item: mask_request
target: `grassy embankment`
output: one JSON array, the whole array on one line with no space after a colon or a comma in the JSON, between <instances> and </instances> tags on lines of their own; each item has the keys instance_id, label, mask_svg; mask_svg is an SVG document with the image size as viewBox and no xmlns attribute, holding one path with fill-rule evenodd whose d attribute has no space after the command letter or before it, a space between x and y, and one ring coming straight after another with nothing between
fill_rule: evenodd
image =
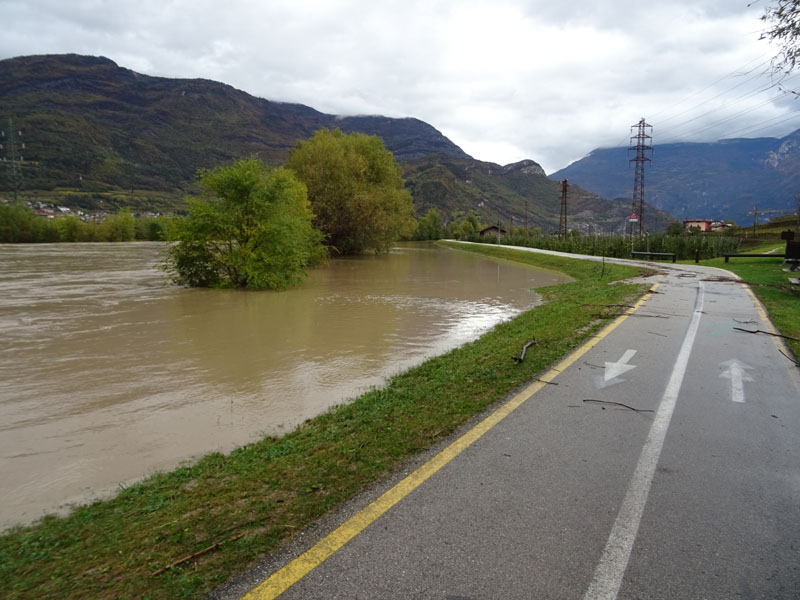
<instances>
[{"instance_id":1,"label":"grassy embankment","mask_svg":"<svg viewBox=\"0 0 800 600\"><path fill-rule=\"evenodd\" d=\"M301 529L427 447L441 441L468 420L531 379L594 332L644 291L643 285L607 283L637 274L636 268L559 258L492 247L470 246L467 250L559 270L575 278L575 282L539 290L549 301L495 328L475 341L392 378L383 389L377 389L309 421L282 438L270 437L225 455L215 452L195 464L157 475L121 491L115 498L79 508L66 518L48 517L33 526L16 528L0 537L0 587L4 598L197 598L244 569L260 556L279 548ZM511 360L534 337L538 340L520 365Z\"/></svg>"},{"instance_id":2,"label":"grassy embankment","mask_svg":"<svg viewBox=\"0 0 800 600\"><path fill-rule=\"evenodd\" d=\"M793 292L788 277L800 278L800 272L788 273L784 271L783 258L731 258L727 264L722 258L701 261L703 265L719 267L731 271L747 282L751 283L751 288L767 310L772 321L781 333L791 339L786 340L795 357L800 358L800 308L800 287L796 286ZM773 250L782 254L786 243L774 242L747 249L747 253L765 253Z\"/></svg>"}]
</instances>

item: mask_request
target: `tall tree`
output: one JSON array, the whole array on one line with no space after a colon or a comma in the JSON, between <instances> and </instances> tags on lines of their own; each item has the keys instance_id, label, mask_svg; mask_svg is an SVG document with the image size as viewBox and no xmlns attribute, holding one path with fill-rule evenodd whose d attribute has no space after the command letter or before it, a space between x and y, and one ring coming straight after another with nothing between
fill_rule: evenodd
<instances>
[{"instance_id":1,"label":"tall tree","mask_svg":"<svg viewBox=\"0 0 800 600\"><path fill-rule=\"evenodd\" d=\"M196 287L235 287L257 289L281 289L300 282L307 266L323 257L322 234L312 227L312 214L304 185L286 168L269 171L258 159L249 159L201 173L200 185L213 196L207 199L189 198L189 216L179 225L176 235L179 242L170 248L166 268L173 273L177 282Z\"/></svg>"},{"instance_id":2,"label":"tall tree","mask_svg":"<svg viewBox=\"0 0 800 600\"><path fill-rule=\"evenodd\" d=\"M442 225L442 220L440 211L435 208L430 208L427 212L418 222L418 228L413 238L419 240L436 240L441 239L444 235L444 229Z\"/></svg>"},{"instance_id":3,"label":"tall tree","mask_svg":"<svg viewBox=\"0 0 800 600\"><path fill-rule=\"evenodd\" d=\"M401 169L380 138L357 133L345 134L339 130L321 129L309 140L299 142L291 152L288 165L307 186L309 199L315 216L314 224L326 235L326 243L342 254L355 254L370 250L378 252L387 251L395 240L412 235L416 224L411 196L404 188Z\"/></svg>"},{"instance_id":4,"label":"tall tree","mask_svg":"<svg viewBox=\"0 0 800 600\"><path fill-rule=\"evenodd\" d=\"M115 242L131 241L135 239L135 219L129 209L124 209L119 211L116 215L110 215L104 220L102 228L106 241Z\"/></svg>"}]
</instances>

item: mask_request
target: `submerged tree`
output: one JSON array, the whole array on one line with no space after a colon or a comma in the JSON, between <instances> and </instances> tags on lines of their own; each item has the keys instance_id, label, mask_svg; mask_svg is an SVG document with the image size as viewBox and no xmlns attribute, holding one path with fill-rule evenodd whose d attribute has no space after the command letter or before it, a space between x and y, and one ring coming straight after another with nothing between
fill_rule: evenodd
<instances>
[{"instance_id":1,"label":"submerged tree","mask_svg":"<svg viewBox=\"0 0 800 600\"><path fill-rule=\"evenodd\" d=\"M387 251L395 240L412 235L416 226L411 195L404 188L401 169L380 138L357 133L345 134L338 130L322 129L310 139L298 143L291 153L288 165L307 186L309 199L315 216L314 224L326 235L326 242L341 254L357 254L368 250Z\"/></svg>"},{"instance_id":2,"label":"submerged tree","mask_svg":"<svg viewBox=\"0 0 800 600\"><path fill-rule=\"evenodd\" d=\"M189 198L189 215L177 227L176 238L179 242L170 248L166 266L177 282L196 287L234 287L256 289L280 289L299 283L305 274L306 267L323 257L322 234L312 227L312 217L305 186L287 169L268 170L258 159L251 158L201 173L200 182L203 188L214 196L208 199Z\"/></svg>"}]
</instances>

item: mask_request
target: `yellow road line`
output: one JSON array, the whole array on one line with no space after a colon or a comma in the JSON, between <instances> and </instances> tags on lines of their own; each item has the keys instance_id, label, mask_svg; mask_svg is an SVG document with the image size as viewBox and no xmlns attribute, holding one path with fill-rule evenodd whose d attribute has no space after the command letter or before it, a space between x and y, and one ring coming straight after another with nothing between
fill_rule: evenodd
<instances>
[{"instance_id":1,"label":"yellow road line","mask_svg":"<svg viewBox=\"0 0 800 600\"><path fill-rule=\"evenodd\" d=\"M318 566L391 508L423 483L535 394L548 383L580 358L607 336L646 301L650 295L646 294L639 301L588 341L549 370L541 377L505 403L470 430L321 540L307 551L290 562L244 596L242 600L273 600ZM656 290L657 283L650 291Z\"/></svg>"}]
</instances>

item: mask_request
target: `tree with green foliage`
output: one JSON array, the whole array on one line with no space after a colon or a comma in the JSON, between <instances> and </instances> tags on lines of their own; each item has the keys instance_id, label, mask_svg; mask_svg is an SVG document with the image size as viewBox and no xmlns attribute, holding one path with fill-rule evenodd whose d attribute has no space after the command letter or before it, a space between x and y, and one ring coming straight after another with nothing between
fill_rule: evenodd
<instances>
[{"instance_id":1,"label":"tree with green foliage","mask_svg":"<svg viewBox=\"0 0 800 600\"><path fill-rule=\"evenodd\" d=\"M174 219L167 216L160 216L156 217L144 217L136 219L135 238L138 240L161 241L170 241L173 237Z\"/></svg>"},{"instance_id":2,"label":"tree with green foliage","mask_svg":"<svg viewBox=\"0 0 800 600\"><path fill-rule=\"evenodd\" d=\"M442 238L444 234L444 230L442 226L442 220L440 210L431 207L423 217L419 219L417 230L414 236L415 240L437 240Z\"/></svg>"},{"instance_id":3,"label":"tree with green foliage","mask_svg":"<svg viewBox=\"0 0 800 600\"><path fill-rule=\"evenodd\" d=\"M60 238L57 226L52 220L39 217L32 209L24 204L21 199L7 204L0 203L0 243L25 243L58 242Z\"/></svg>"},{"instance_id":4,"label":"tree with green foliage","mask_svg":"<svg viewBox=\"0 0 800 600\"><path fill-rule=\"evenodd\" d=\"M65 242L84 242L92 240L91 225L83 221L76 216L71 215L63 218L59 218L56 222L60 235L60 241Z\"/></svg>"},{"instance_id":5,"label":"tree with green foliage","mask_svg":"<svg viewBox=\"0 0 800 600\"><path fill-rule=\"evenodd\" d=\"M187 217L177 225L176 238L179 242L169 248L166 269L173 273L176 282L197 287L233 287L255 289L281 289L301 282L308 266L323 258L322 234L312 227L312 214L305 187L292 172L284 168L269 170L259 159L251 158L201 173L200 182L203 189L213 196L206 199L188 198L189 212Z\"/></svg>"},{"instance_id":6,"label":"tree with green foliage","mask_svg":"<svg viewBox=\"0 0 800 600\"><path fill-rule=\"evenodd\" d=\"M326 243L342 254L356 254L371 250L377 252L388 251L392 243L403 237L411 237L415 230L416 224L411 196L404 188L401 168L380 138L357 133L345 134L339 130L322 129L308 140L299 142L292 151L287 165L308 188L308 197L315 216L314 225L326 235Z\"/></svg>"},{"instance_id":7,"label":"tree with green foliage","mask_svg":"<svg viewBox=\"0 0 800 600\"><path fill-rule=\"evenodd\" d=\"M473 225L469 220L464 220L460 225L460 239L467 239L471 236L476 235L477 232Z\"/></svg>"},{"instance_id":8,"label":"tree with green foliage","mask_svg":"<svg viewBox=\"0 0 800 600\"><path fill-rule=\"evenodd\" d=\"M129 209L122 209L116 214L107 216L102 224L102 237L105 241L114 242L133 241L135 238L135 219Z\"/></svg>"},{"instance_id":9,"label":"tree with green foliage","mask_svg":"<svg viewBox=\"0 0 800 600\"><path fill-rule=\"evenodd\" d=\"M668 226L666 230L666 234L670 236L678 236L684 234L684 229L683 224L679 221L672 221Z\"/></svg>"}]
</instances>

